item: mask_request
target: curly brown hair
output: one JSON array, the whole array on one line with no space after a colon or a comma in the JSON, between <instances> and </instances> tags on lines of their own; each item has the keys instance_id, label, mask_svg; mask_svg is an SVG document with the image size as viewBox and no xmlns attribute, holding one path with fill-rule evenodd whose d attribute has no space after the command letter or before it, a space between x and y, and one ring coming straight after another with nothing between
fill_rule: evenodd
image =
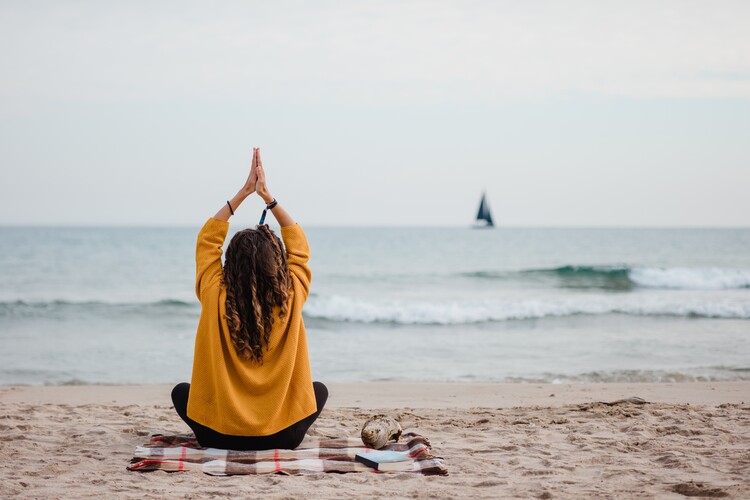
<instances>
[{"instance_id":1,"label":"curly brown hair","mask_svg":"<svg viewBox=\"0 0 750 500\"><path fill-rule=\"evenodd\" d=\"M231 340L239 356L259 363L263 363L263 351L268 349L270 333L275 319L274 309L279 308L279 319L284 318L288 311L288 300L290 284L286 256L280 240L267 225L260 225L253 229L245 229L235 234L227 248L223 274L223 284L226 289L226 311L225 318L230 331Z\"/></svg>"}]
</instances>

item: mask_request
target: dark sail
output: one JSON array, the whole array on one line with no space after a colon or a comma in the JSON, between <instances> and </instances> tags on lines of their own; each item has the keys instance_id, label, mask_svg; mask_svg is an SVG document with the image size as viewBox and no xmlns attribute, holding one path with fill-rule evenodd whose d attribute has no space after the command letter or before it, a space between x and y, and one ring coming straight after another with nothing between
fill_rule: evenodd
<instances>
[{"instance_id":1,"label":"dark sail","mask_svg":"<svg viewBox=\"0 0 750 500\"><path fill-rule=\"evenodd\" d=\"M486 201L486 197L483 193L480 203L479 209L476 217L477 221L486 221L486 226L494 226L494 224L490 212L488 204Z\"/></svg>"}]
</instances>

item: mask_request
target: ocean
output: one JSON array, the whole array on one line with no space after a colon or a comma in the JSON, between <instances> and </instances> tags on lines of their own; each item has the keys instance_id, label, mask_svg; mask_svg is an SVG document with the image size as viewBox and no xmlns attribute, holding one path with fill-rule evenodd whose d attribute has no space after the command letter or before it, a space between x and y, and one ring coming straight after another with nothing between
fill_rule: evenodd
<instances>
[{"instance_id":1,"label":"ocean","mask_svg":"<svg viewBox=\"0 0 750 500\"><path fill-rule=\"evenodd\" d=\"M314 378L325 382L390 381L552 382L559 383L750 380L750 229L678 229L498 228L489 231L464 228L312 228L305 228L311 245L312 291L304 310ZM200 309L194 291L194 247L198 228L80 228L0 227L0 385L173 383L190 380L194 336Z\"/></svg>"}]
</instances>

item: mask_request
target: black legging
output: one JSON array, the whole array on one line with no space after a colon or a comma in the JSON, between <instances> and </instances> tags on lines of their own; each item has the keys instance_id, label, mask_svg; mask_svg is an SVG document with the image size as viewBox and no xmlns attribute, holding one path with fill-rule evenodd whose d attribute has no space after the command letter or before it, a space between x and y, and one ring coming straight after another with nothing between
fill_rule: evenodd
<instances>
[{"instance_id":1,"label":"black legging","mask_svg":"<svg viewBox=\"0 0 750 500\"><path fill-rule=\"evenodd\" d=\"M190 383L181 383L175 386L171 395L175 410L193 431L200 445L206 447L235 450L295 449L301 443L308 429L320 414L327 400L328 391L325 385L319 382L313 382L313 387L316 399L317 409L315 413L296 423L274 434L266 436L238 436L222 434L191 419L187 415L187 404L190 387Z\"/></svg>"}]
</instances>

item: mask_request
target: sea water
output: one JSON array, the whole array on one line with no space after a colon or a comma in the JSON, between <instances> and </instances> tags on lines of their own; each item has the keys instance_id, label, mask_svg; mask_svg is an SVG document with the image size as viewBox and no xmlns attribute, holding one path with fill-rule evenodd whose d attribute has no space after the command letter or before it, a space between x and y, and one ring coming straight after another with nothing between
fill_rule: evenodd
<instances>
[{"instance_id":1,"label":"sea water","mask_svg":"<svg viewBox=\"0 0 750 500\"><path fill-rule=\"evenodd\" d=\"M750 380L750 229L613 229L325 228L306 228L312 252L313 284L304 311L314 378L331 382L386 380L546 382ZM198 228L78 228L0 227L0 384L90 384L173 383L190 379L195 330L200 310L194 291L194 248Z\"/></svg>"}]
</instances>

